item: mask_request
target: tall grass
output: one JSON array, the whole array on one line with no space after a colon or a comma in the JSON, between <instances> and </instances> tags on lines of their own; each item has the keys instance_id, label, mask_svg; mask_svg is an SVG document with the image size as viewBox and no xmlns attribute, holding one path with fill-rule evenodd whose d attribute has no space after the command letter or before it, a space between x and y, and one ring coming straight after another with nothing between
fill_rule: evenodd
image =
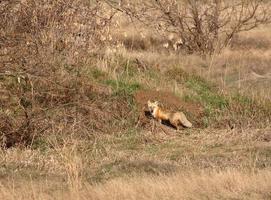
<instances>
[{"instance_id":1,"label":"tall grass","mask_svg":"<svg viewBox=\"0 0 271 200\"><path fill-rule=\"evenodd\" d=\"M28 0L24 1L0 1L0 190L0 199L172 199L271 199L271 191L270 108L270 27L266 27L234 37L232 45L220 54L211 56L187 55L162 46L168 41L145 27L140 27L142 34L136 34L138 29L118 15L120 21L126 21L120 27L128 33L128 38L121 33L119 26L113 27L110 22L115 13L104 5L85 0L68 1L58 0L47 0L41 1ZM206 108L204 114L193 118L193 122L206 120L206 127L187 129L177 132L165 127L166 132L158 128L151 130L137 124L139 114L133 96L136 90L146 89L160 95L173 93L174 98L189 105L195 102ZM144 122L154 126L152 119L147 118ZM112 39L109 33L110 31L115 32ZM108 43L117 45L112 47Z\"/></svg>"},{"instance_id":2,"label":"tall grass","mask_svg":"<svg viewBox=\"0 0 271 200\"><path fill-rule=\"evenodd\" d=\"M31 181L29 185L22 181L10 181L6 183L1 183L0 188L0 197L7 200L16 199L22 200L25 199L31 199L35 200L40 199L63 199L70 198L74 199L117 200L126 200L139 199L146 200L169 199L194 199L192 200L209 199L266 199L266 200L271 198L271 182L270 184L271 175L270 171L265 170L254 173L242 171L230 170L223 171L209 171L191 172L176 174L172 176L164 176L154 177L146 176L134 178L121 178L110 181L104 184L90 185L86 183L80 190L72 188L67 188L60 183L57 188L62 188L62 190L57 190L52 182L39 182Z\"/></svg>"}]
</instances>

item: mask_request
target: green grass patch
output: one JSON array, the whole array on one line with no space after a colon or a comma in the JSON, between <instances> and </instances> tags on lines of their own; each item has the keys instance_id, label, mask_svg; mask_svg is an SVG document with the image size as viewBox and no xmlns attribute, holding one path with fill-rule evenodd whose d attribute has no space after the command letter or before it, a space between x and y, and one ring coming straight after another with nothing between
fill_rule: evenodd
<instances>
[{"instance_id":1,"label":"green grass patch","mask_svg":"<svg viewBox=\"0 0 271 200\"><path fill-rule=\"evenodd\" d=\"M241 93L236 93L232 95L232 100L236 102L238 102L242 105L245 106L249 106L253 104L253 100L250 98L240 94Z\"/></svg>"},{"instance_id":2,"label":"green grass patch","mask_svg":"<svg viewBox=\"0 0 271 200\"><path fill-rule=\"evenodd\" d=\"M203 120L205 127L207 127L211 124L216 124L219 119L223 126L223 120L228 121L233 121L235 125L237 122L239 125L244 124L249 124L253 123L255 126L266 123L268 119L271 120L271 103L265 102L258 102L250 98L239 93L234 93L222 94L216 86L203 78L192 74L190 74L179 68L171 68L166 73L168 80L175 80L179 83L186 86L189 90L187 92L183 97L184 100L188 102L194 102L199 103L204 106L205 114Z\"/></svg>"},{"instance_id":3,"label":"green grass patch","mask_svg":"<svg viewBox=\"0 0 271 200\"><path fill-rule=\"evenodd\" d=\"M107 77L107 74L104 72L96 68L92 69L90 71L91 78L92 77L97 80L99 80L103 79Z\"/></svg>"},{"instance_id":4,"label":"green grass patch","mask_svg":"<svg viewBox=\"0 0 271 200\"><path fill-rule=\"evenodd\" d=\"M137 90L141 88L140 84L135 82L129 82L121 80L114 80L110 79L112 80L106 80L105 83L110 86L112 87L113 91L114 94L117 95L121 96L124 95L131 95Z\"/></svg>"},{"instance_id":5,"label":"green grass patch","mask_svg":"<svg viewBox=\"0 0 271 200\"><path fill-rule=\"evenodd\" d=\"M225 97L224 95L218 93L218 91L215 87L214 85L209 82L198 76L192 75L186 72L179 68L174 68L167 71L166 74L169 78L174 79L178 82L185 85L186 87L190 89L190 93L184 96L184 99L188 101L197 102L201 103L205 108L207 112L207 113L211 113L216 110L218 109L220 110L225 109L228 105L228 101Z\"/></svg>"},{"instance_id":6,"label":"green grass patch","mask_svg":"<svg viewBox=\"0 0 271 200\"><path fill-rule=\"evenodd\" d=\"M222 94L220 94L218 90L212 84L197 76L191 75L187 77L184 83L186 87L190 89L191 92L189 93L184 96L184 100L187 101L199 103L203 105L205 109L205 119L203 120L206 127L207 127L210 122L210 118L214 118L217 114L222 112L223 111L228 108L229 104L227 97Z\"/></svg>"}]
</instances>

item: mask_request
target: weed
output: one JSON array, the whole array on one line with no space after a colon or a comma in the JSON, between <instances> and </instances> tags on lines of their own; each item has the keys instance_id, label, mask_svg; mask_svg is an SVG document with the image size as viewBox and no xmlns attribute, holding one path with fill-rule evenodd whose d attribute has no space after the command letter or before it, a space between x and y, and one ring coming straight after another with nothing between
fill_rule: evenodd
<instances>
[{"instance_id":1,"label":"weed","mask_svg":"<svg viewBox=\"0 0 271 200\"><path fill-rule=\"evenodd\" d=\"M226 98L222 95L218 94L218 91L215 91L215 89L211 88L209 84L201 79L194 78L193 76L187 80L186 84L188 88L189 88L197 94L189 98L192 99L196 99L196 100L204 105L208 111L208 112L212 112L212 111L217 109L221 110L227 108L228 104L228 102Z\"/></svg>"},{"instance_id":2,"label":"weed","mask_svg":"<svg viewBox=\"0 0 271 200\"><path fill-rule=\"evenodd\" d=\"M116 95L123 96L127 96L125 95L131 96L136 90L140 89L140 84L138 83L133 82L131 83L125 81L119 80L107 80L105 83L113 88L114 94Z\"/></svg>"},{"instance_id":3,"label":"weed","mask_svg":"<svg viewBox=\"0 0 271 200\"><path fill-rule=\"evenodd\" d=\"M32 145L31 146L31 147L33 150L38 149L42 152L45 152L52 147L50 146L52 145L48 144L48 142L42 137L38 137L40 138L37 138L34 140Z\"/></svg>"},{"instance_id":4,"label":"weed","mask_svg":"<svg viewBox=\"0 0 271 200\"><path fill-rule=\"evenodd\" d=\"M91 69L90 72L91 77L92 77L96 80L104 80L102 79L106 78L107 74L106 73L102 71L97 68L93 68L95 69Z\"/></svg>"},{"instance_id":5,"label":"weed","mask_svg":"<svg viewBox=\"0 0 271 200\"><path fill-rule=\"evenodd\" d=\"M167 71L166 73L168 77L173 78L180 83L185 85L186 87L190 89L190 93L184 96L185 101L193 101L198 102L204 105L207 111L207 113L210 113L218 109L220 110L224 109L228 106L228 102L226 98L222 95L218 93L217 89L209 82L200 77L195 75L191 75L188 73L179 68L174 68L172 69Z\"/></svg>"}]
</instances>

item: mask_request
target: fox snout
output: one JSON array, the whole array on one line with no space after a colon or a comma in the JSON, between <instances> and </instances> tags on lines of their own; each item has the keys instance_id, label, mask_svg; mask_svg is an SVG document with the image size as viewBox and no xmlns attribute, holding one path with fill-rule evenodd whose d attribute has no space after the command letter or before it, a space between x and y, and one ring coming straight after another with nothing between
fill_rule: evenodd
<instances>
[{"instance_id":1,"label":"fox snout","mask_svg":"<svg viewBox=\"0 0 271 200\"><path fill-rule=\"evenodd\" d=\"M158 108L158 101L152 102L149 100L148 103L148 109L149 111L153 116L154 110Z\"/></svg>"}]
</instances>

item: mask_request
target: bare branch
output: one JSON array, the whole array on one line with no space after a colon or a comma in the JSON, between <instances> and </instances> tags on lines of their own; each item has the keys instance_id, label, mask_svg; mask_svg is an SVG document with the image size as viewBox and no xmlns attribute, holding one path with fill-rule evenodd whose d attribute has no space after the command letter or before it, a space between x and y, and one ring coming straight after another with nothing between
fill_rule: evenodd
<instances>
[{"instance_id":1,"label":"bare branch","mask_svg":"<svg viewBox=\"0 0 271 200\"><path fill-rule=\"evenodd\" d=\"M135 1L129 0L125 1L120 1L121 3L117 4L117 2L112 0L105 0L108 2L118 10L142 22L149 27L152 27L165 32L175 33L183 41L182 46L190 52L212 53L218 48L220 50L227 45L234 35L242 31L250 30L262 24L271 23L271 12L270 3L259 0L238 0L234 1L222 0L208 0L204 1L194 0L186 0L182 1L172 0L163 0Z\"/></svg>"}]
</instances>

